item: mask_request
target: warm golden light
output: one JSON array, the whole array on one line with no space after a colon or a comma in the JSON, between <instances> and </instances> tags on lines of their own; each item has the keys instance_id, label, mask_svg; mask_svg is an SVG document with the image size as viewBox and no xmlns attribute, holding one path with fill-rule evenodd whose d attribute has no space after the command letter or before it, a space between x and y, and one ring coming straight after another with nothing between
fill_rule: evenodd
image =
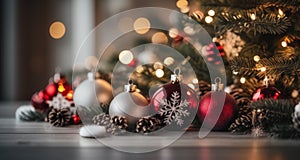
<instances>
[{"instance_id":1,"label":"warm golden light","mask_svg":"<svg viewBox=\"0 0 300 160\"><path fill-rule=\"evenodd\" d=\"M172 63L173 65L175 61L172 57L168 57L164 59L164 64L168 66L172 65Z\"/></svg>"},{"instance_id":2,"label":"warm golden light","mask_svg":"<svg viewBox=\"0 0 300 160\"><path fill-rule=\"evenodd\" d=\"M151 26L150 21L146 18L142 17L137 19L136 19L133 25L135 31L139 34L144 34L148 32L150 30Z\"/></svg>"},{"instance_id":3,"label":"warm golden light","mask_svg":"<svg viewBox=\"0 0 300 160\"><path fill-rule=\"evenodd\" d=\"M242 77L241 76L240 81L243 85L246 81L246 78Z\"/></svg>"},{"instance_id":4,"label":"warm golden light","mask_svg":"<svg viewBox=\"0 0 300 160\"><path fill-rule=\"evenodd\" d=\"M65 89L62 83L58 83L58 92L64 92L65 90Z\"/></svg>"},{"instance_id":5,"label":"warm golden light","mask_svg":"<svg viewBox=\"0 0 300 160\"><path fill-rule=\"evenodd\" d=\"M235 75L239 74L238 73L238 72L233 70L232 74L233 73Z\"/></svg>"},{"instance_id":6,"label":"warm golden light","mask_svg":"<svg viewBox=\"0 0 300 160\"><path fill-rule=\"evenodd\" d=\"M255 62L258 62L260 60L260 56L256 55L253 57L253 58Z\"/></svg>"},{"instance_id":7,"label":"warm golden light","mask_svg":"<svg viewBox=\"0 0 300 160\"><path fill-rule=\"evenodd\" d=\"M168 43L168 39L166 35L167 34L165 34L162 32L159 32L155 33L152 37L152 43L161 44L167 44Z\"/></svg>"},{"instance_id":8,"label":"warm golden light","mask_svg":"<svg viewBox=\"0 0 300 160\"><path fill-rule=\"evenodd\" d=\"M161 69L157 69L155 73L158 78L160 78L164 76L164 71Z\"/></svg>"},{"instance_id":9,"label":"warm golden light","mask_svg":"<svg viewBox=\"0 0 300 160\"><path fill-rule=\"evenodd\" d=\"M286 41L282 41L281 43L282 47L287 47L287 42Z\"/></svg>"},{"instance_id":10,"label":"warm golden light","mask_svg":"<svg viewBox=\"0 0 300 160\"><path fill-rule=\"evenodd\" d=\"M284 12L280 9L278 9L278 12L279 16L283 16L284 14Z\"/></svg>"},{"instance_id":11,"label":"warm golden light","mask_svg":"<svg viewBox=\"0 0 300 160\"><path fill-rule=\"evenodd\" d=\"M209 16L214 16L215 15L215 11L213 10L209 10L208 13Z\"/></svg>"},{"instance_id":12,"label":"warm golden light","mask_svg":"<svg viewBox=\"0 0 300 160\"><path fill-rule=\"evenodd\" d=\"M186 0L179 0L176 2L176 6L181 9L182 8L186 7L188 5L188 1Z\"/></svg>"},{"instance_id":13,"label":"warm golden light","mask_svg":"<svg viewBox=\"0 0 300 160\"><path fill-rule=\"evenodd\" d=\"M265 69L267 68L263 67L259 69L262 71L260 72L265 72L267 70Z\"/></svg>"},{"instance_id":14,"label":"warm golden light","mask_svg":"<svg viewBox=\"0 0 300 160\"><path fill-rule=\"evenodd\" d=\"M205 18L205 22L209 24L210 23L214 20L213 19L211 16L206 16Z\"/></svg>"},{"instance_id":15,"label":"warm golden light","mask_svg":"<svg viewBox=\"0 0 300 160\"><path fill-rule=\"evenodd\" d=\"M169 31L169 35L172 39L173 38L177 37L178 33L178 29L174 28L171 28Z\"/></svg>"},{"instance_id":16,"label":"warm golden light","mask_svg":"<svg viewBox=\"0 0 300 160\"><path fill-rule=\"evenodd\" d=\"M69 99L73 99L73 91L71 90L67 93L66 98Z\"/></svg>"},{"instance_id":17,"label":"warm golden light","mask_svg":"<svg viewBox=\"0 0 300 160\"><path fill-rule=\"evenodd\" d=\"M198 82L198 80L199 79L195 78L191 81L195 84L199 83Z\"/></svg>"},{"instance_id":18,"label":"warm golden light","mask_svg":"<svg viewBox=\"0 0 300 160\"><path fill-rule=\"evenodd\" d=\"M253 12L250 16L251 20L255 20L256 18L256 16Z\"/></svg>"},{"instance_id":19,"label":"warm golden light","mask_svg":"<svg viewBox=\"0 0 300 160\"><path fill-rule=\"evenodd\" d=\"M153 66L153 67L155 70L159 69L163 69L163 64L159 62L155 62Z\"/></svg>"},{"instance_id":20,"label":"warm golden light","mask_svg":"<svg viewBox=\"0 0 300 160\"><path fill-rule=\"evenodd\" d=\"M190 9L188 6L184 6L186 7L180 8L181 13L188 13Z\"/></svg>"},{"instance_id":21,"label":"warm golden light","mask_svg":"<svg viewBox=\"0 0 300 160\"><path fill-rule=\"evenodd\" d=\"M128 50L126 50L122 51L119 55L119 59L121 63L125 64L129 64L133 59L134 58L132 52Z\"/></svg>"},{"instance_id":22,"label":"warm golden light","mask_svg":"<svg viewBox=\"0 0 300 160\"><path fill-rule=\"evenodd\" d=\"M66 30L65 26L62 22L56 21L57 22L53 22L50 26L49 29L49 33L52 38L54 39L58 39L62 38L65 34Z\"/></svg>"}]
</instances>

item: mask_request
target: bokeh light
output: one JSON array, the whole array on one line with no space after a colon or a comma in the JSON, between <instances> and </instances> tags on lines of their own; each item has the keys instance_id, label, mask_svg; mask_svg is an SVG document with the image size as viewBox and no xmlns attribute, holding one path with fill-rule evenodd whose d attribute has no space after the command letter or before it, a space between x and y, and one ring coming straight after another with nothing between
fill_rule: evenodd
<instances>
[{"instance_id":1,"label":"bokeh light","mask_svg":"<svg viewBox=\"0 0 300 160\"><path fill-rule=\"evenodd\" d=\"M55 22L54 22L50 25L49 29L49 33L52 38L54 39L58 39L62 38L65 34L66 30L65 26L62 22L58 21Z\"/></svg>"}]
</instances>

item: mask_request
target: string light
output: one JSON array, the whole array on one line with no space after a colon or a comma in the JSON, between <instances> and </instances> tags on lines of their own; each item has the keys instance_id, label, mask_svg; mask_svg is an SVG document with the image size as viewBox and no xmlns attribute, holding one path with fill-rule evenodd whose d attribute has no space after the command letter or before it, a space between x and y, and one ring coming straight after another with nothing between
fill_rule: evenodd
<instances>
[{"instance_id":1,"label":"string light","mask_svg":"<svg viewBox=\"0 0 300 160\"><path fill-rule=\"evenodd\" d=\"M284 12L280 9L278 9L278 13L279 17L282 17L284 14Z\"/></svg>"},{"instance_id":2,"label":"string light","mask_svg":"<svg viewBox=\"0 0 300 160\"><path fill-rule=\"evenodd\" d=\"M174 28L171 28L169 31L169 35L172 39L173 38L177 37L178 33L178 29Z\"/></svg>"},{"instance_id":3,"label":"string light","mask_svg":"<svg viewBox=\"0 0 300 160\"><path fill-rule=\"evenodd\" d=\"M255 62L261 61L260 60L260 56L256 55L253 57L253 58Z\"/></svg>"},{"instance_id":4,"label":"string light","mask_svg":"<svg viewBox=\"0 0 300 160\"><path fill-rule=\"evenodd\" d=\"M168 57L164 59L164 64L168 66L172 65L172 63L173 65L175 61L172 57Z\"/></svg>"},{"instance_id":5,"label":"string light","mask_svg":"<svg viewBox=\"0 0 300 160\"><path fill-rule=\"evenodd\" d=\"M54 39L58 39L62 38L65 34L66 30L65 26L62 22L58 21L55 22L54 22L50 25L49 29L49 33L52 38Z\"/></svg>"},{"instance_id":6,"label":"string light","mask_svg":"<svg viewBox=\"0 0 300 160\"><path fill-rule=\"evenodd\" d=\"M195 84L199 83L198 82L198 80L199 79L195 78L191 81Z\"/></svg>"},{"instance_id":7,"label":"string light","mask_svg":"<svg viewBox=\"0 0 300 160\"><path fill-rule=\"evenodd\" d=\"M164 71L161 69L157 69L155 73L158 78L162 78L164 75Z\"/></svg>"},{"instance_id":8,"label":"string light","mask_svg":"<svg viewBox=\"0 0 300 160\"><path fill-rule=\"evenodd\" d=\"M153 66L153 67L155 70L159 69L163 69L163 64L159 62L155 62Z\"/></svg>"},{"instance_id":9,"label":"string light","mask_svg":"<svg viewBox=\"0 0 300 160\"><path fill-rule=\"evenodd\" d=\"M262 67L260 68L261 72L265 72L266 70L266 68L264 67Z\"/></svg>"},{"instance_id":10,"label":"string light","mask_svg":"<svg viewBox=\"0 0 300 160\"><path fill-rule=\"evenodd\" d=\"M233 70L232 74L233 73L235 75L239 74L238 73L238 72Z\"/></svg>"},{"instance_id":11,"label":"string light","mask_svg":"<svg viewBox=\"0 0 300 160\"><path fill-rule=\"evenodd\" d=\"M213 10L209 10L208 13L209 16L214 16L215 15L215 11Z\"/></svg>"},{"instance_id":12,"label":"string light","mask_svg":"<svg viewBox=\"0 0 300 160\"><path fill-rule=\"evenodd\" d=\"M188 35L192 35L195 34L195 30L191 27L189 26L185 26L187 27L183 27L185 28L183 29L185 33L190 34Z\"/></svg>"},{"instance_id":13,"label":"string light","mask_svg":"<svg viewBox=\"0 0 300 160\"><path fill-rule=\"evenodd\" d=\"M120 62L124 64L128 64L133 60L133 56L132 52L128 50L126 50L122 51L119 55L119 58Z\"/></svg>"},{"instance_id":14,"label":"string light","mask_svg":"<svg viewBox=\"0 0 300 160\"><path fill-rule=\"evenodd\" d=\"M246 82L246 78L242 77L240 79L240 83L244 84Z\"/></svg>"},{"instance_id":15,"label":"string light","mask_svg":"<svg viewBox=\"0 0 300 160\"><path fill-rule=\"evenodd\" d=\"M188 6L184 6L186 7L180 8L181 13L185 13L189 12L190 8Z\"/></svg>"},{"instance_id":16,"label":"string light","mask_svg":"<svg viewBox=\"0 0 300 160\"><path fill-rule=\"evenodd\" d=\"M133 25L135 31L139 34L144 34L148 32L150 30L151 26L150 21L146 18L142 17L137 19L136 19Z\"/></svg>"},{"instance_id":17,"label":"string light","mask_svg":"<svg viewBox=\"0 0 300 160\"><path fill-rule=\"evenodd\" d=\"M286 41L282 41L281 43L282 47L287 47L287 42Z\"/></svg>"},{"instance_id":18,"label":"string light","mask_svg":"<svg viewBox=\"0 0 300 160\"><path fill-rule=\"evenodd\" d=\"M250 16L251 20L255 20L256 18L256 16L253 12Z\"/></svg>"},{"instance_id":19,"label":"string light","mask_svg":"<svg viewBox=\"0 0 300 160\"><path fill-rule=\"evenodd\" d=\"M210 23L214 20L213 19L211 16L206 16L205 18L205 22L209 24Z\"/></svg>"},{"instance_id":20,"label":"string light","mask_svg":"<svg viewBox=\"0 0 300 160\"><path fill-rule=\"evenodd\" d=\"M168 39L166 35L164 35L166 34L162 32L158 32L153 35L151 41L152 39L152 43L159 44L167 44L168 43Z\"/></svg>"},{"instance_id":21,"label":"string light","mask_svg":"<svg viewBox=\"0 0 300 160\"><path fill-rule=\"evenodd\" d=\"M187 6L188 5L188 1L186 0L179 0L176 2L176 6L181 9Z\"/></svg>"}]
</instances>

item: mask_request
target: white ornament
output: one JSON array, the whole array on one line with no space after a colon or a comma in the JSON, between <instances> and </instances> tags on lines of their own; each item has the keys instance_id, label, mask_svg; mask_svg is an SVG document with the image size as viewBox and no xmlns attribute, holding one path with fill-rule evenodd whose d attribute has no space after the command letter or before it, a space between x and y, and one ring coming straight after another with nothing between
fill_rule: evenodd
<instances>
[{"instance_id":1,"label":"white ornament","mask_svg":"<svg viewBox=\"0 0 300 160\"><path fill-rule=\"evenodd\" d=\"M176 91L177 92L173 92L170 99L171 99L170 101L166 99L160 102L161 107L162 106L159 111L158 111L160 115L164 115L165 116L164 121L164 123L169 124L171 124L173 120L179 125L182 126L184 122L185 121L181 118L184 117L189 116L190 114L186 108L188 108L189 104L188 100L180 101L180 96L178 92Z\"/></svg>"},{"instance_id":2,"label":"white ornament","mask_svg":"<svg viewBox=\"0 0 300 160\"><path fill-rule=\"evenodd\" d=\"M148 102L144 96L137 92L135 92L135 85L131 84L127 85L125 85L125 89L126 91L119 94L113 99L110 105L109 110L109 114L111 117L116 116L124 116L126 117L129 124L135 124L138 119L149 115L149 111Z\"/></svg>"},{"instance_id":3,"label":"white ornament","mask_svg":"<svg viewBox=\"0 0 300 160\"><path fill-rule=\"evenodd\" d=\"M79 133L81 137L90 138L96 138L103 137L107 135L106 128L104 126L92 125L87 125L82 127L81 126Z\"/></svg>"},{"instance_id":4,"label":"white ornament","mask_svg":"<svg viewBox=\"0 0 300 160\"><path fill-rule=\"evenodd\" d=\"M300 101L295 107L295 112L300 112Z\"/></svg>"},{"instance_id":5,"label":"white ornament","mask_svg":"<svg viewBox=\"0 0 300 160\"><path fill-rule=\"evenodd\" d=\"M47 102L51 108L52 107L57 108L57 109L65 107L69 107L71 106L71 102L66 99L61 93L58 93L52 100L48 100Z\"/></svg>"},{"instance_id":6,"label":"white ornament","mask_svg":"<svg viewBox=\"0 0 300 160\"><path fill-rule=\"evenodd\" d=\"M111 100L113 96L112 95L112 88L110 84L104 80L100 79L95 79L95 75L91 72L89 73L88 74L88 79L79 84L77 88L75 90L73 98L76 106L91 107L95 107L99 106L99 104L103 103L108 104Z\"/></svg>"}]
</instances>

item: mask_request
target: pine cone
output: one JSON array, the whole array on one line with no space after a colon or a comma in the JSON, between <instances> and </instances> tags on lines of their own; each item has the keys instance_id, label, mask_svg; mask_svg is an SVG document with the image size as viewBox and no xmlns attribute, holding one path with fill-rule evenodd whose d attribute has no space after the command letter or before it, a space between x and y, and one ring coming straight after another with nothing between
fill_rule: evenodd
<instances>
[{"instance_id":1,"label":"pine cone","mask_svg":"<svg viewBox=\"0 0 300 160\"><path fill-rule=\"evenodd\" d=\"M101 113L101 114L94 116L92 120L94 124L101 126L106 126L110 124L111 123L111 119L110 115L109 115L105 113Z\"/></svg>"},{"instance_id":2,"label":"pine cone","mask_svg":"<svg viewBox=\"0 0 300 160\"><path fill-rule=\"evenodd\" d=\"M251 103L251 95L243 90L242 88L238 86L233 84L234 85L229 86L232 88L230 92L230 95L232 95L236 101L238 106L241 107L245 106Z\"/></svg>"},{"instance_id":3,"label":"pine cone","mask_svg":"<svg viewBox=\"0 0 300 160\"><path fill-rule=\"evenodd\" d=\"M52 108L49 113L48 116L49 123L54 126L58 127L62 127L66 125L69 125L70 124L71 116L71 112L69 107L65 107L58 109L56 108Z\"/></svg>"},{"instance_id":4,"label":"pine cone","mask_svg":"<svg viewBox=\"0 0 300 160\"><path fill-rule=\"evenodd\" d=\"M199 91L198 94L200 97L204 95L208 92L211 91L211 84L208 83L208 82L201 80L198 82L199 87Z\"/></svg>"},{"instance_id":5,"label":"pine cone","mask_svg":"<svg viewBox=\"0 0 300 160\"><path fill-rule=\"evenodd\" d=\"M300 112L296 112L296 110L292 115L292 119L294 126L295 129L300 132Z\"/></svg>"},{"instance_id":6,"label":"pine cone","mask_svg":"<svg viewBox=\"0 0 300 160\"><path fill-rule=\"evenodd\" d=\"M114 124L117 128L122 129L126 129L128 126L127 119L125 117L121 116L114 116L113 118L112 116L111 123Z\"/></svg>"},{"instance_id":7,"label":"pine cone","mask_svg":"<svg viewBox=\"0 0 300 160\"><path fill-rule=\"evenodd\" d=\"M252 124L252 120L251 115L242 115L236 119L234 123L233 122L229 128L233 133L240 132L250 133L251 132Z\"/></svg>"},{"instance_id":8,"label":"pine cone","mask_svg":"<svg viewBox=\"0 0 300 160\"><path fill-rule=\"evenodd\" d=\"M153 132L159 129L160 127L160 122L161 122L158 118L154 117L147 117L139 119L137 123L136 124L136 132L139 133L148 133Z\"/></svg>"}]
</instances>

